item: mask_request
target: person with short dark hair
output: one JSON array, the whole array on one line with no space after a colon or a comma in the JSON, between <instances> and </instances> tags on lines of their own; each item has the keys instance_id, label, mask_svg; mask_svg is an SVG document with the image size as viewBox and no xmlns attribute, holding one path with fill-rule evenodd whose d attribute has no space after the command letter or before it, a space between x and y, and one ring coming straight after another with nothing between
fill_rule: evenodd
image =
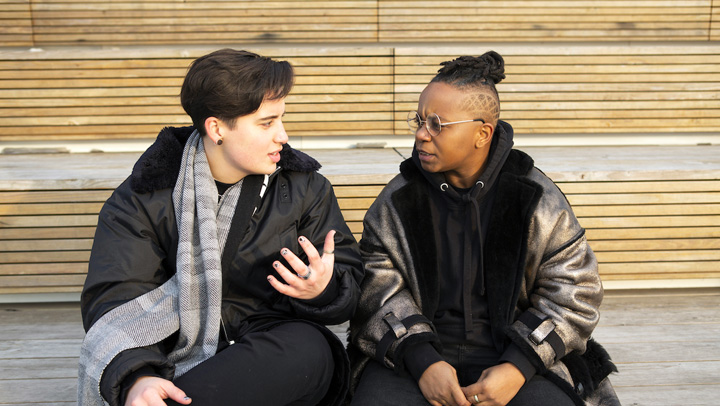
<instances>
[{"instance_id":1,"label":"person with short dark hair","mask_svg":"<svg viewBox=\"0 0 720 406\"><path fill-rule=\"evenodd\" d=\"M165 127L135 165L130 176L115 190L100 212L81 301L83 323L87 332L80 354L78 401L80 405L146 406L179 405L336 405L344 401L348 386L349 365L343 343L326 326L345 322L355 312L363 270L358 246L343 218L329 181L317 172L320 163L290 146L283 124L286 98L294 83L292 65L245 51L223 49L196 59L189 68L181 92L181 103L195 126L179 128Z\"/></svg>"},{"instance_id":2,"label":"person with short dark hair","mask_svg":"<svg viewBox=\"0 0 720 406\"><path fill-rule=\"evenodd\" d=\"M495 85L505 78L503 58L492 50L479 57L465 56L446 62L420 95L417 111L410 112L407 121L416 138L412 156L401 164L400 173L385 187L366 214L360 247L366 269L360 302L350 325L351 390L353 406L406 405L504 405L523 406L618 405L617 398L607 377L615 368L605 350L589 337L598 322L603 291L595 257L586 240L584 232L564 195L527 154L513 148L513 129L500 118L500 101Z\"/></svg>"}]
</instances>

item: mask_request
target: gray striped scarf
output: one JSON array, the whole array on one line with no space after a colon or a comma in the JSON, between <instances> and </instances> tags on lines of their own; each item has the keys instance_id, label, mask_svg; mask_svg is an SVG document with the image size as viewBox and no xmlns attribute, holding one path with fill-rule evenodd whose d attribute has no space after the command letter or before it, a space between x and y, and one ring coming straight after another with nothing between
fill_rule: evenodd
<instances>
[{"instance_id":1,"label":"gray striped scarf","mask_svg":"<svg viewBox=\"0 0 720 406\"><path fill-rule=\"evenodd\" d=\"M78 405L103 405L103 400L100 393L100 381L105 368L121 351L156 344L179 330L179 338L177 344L167 357L176 365L175 377L180 376L198 364L215 354L218 342L222 288L221 256L243 182L229 188L218 203L218 192L211 173L200 134L196 130L185 145L181 167L173 194L179 239L177 255L177 269L175 275L159 287L106 313L88 331L81 347L79 366Z\"/></svg>"}]
</instances>

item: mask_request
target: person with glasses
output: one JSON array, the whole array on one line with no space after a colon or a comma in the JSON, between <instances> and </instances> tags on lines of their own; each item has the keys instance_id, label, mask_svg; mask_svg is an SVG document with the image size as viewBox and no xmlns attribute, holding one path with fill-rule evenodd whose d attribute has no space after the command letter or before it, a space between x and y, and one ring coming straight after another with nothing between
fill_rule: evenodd
<instances>
[{"instance_id":1,"label":"person with glasses","mask_svg":"<svg viewBox=\"0 0 720 406\"><path fill-rule=\"evenodd\" d=\"M366 214L360 247L365 266L361 298L349 328L352 405L505 405L522 406L619 405L607 375L616 370L605 350L590 337L598 321L603 292L596 259L565 196L549 178L539 171L526 153L513 149L513 128L500 119L500 101L495 85L505 78L503 57L491 50L479 57L465 56L446 62L420 95L417 110L408 113L407 122L416 139L411 157L400 165L400 174L388 183Z\"/></svg>"},{"instance_id":2,"label":"person with glasses","mask_svg":"<svg viewBox=\"0 0 720 406\"><path fill-rule=\"evenodd\" d=\"M330 182L317 172L320 164L309 156L290 147L284 127L285 100L295 81L291 64L241 50L221 49L200 57L190 65L179 98L194 126L164 128L133 168L132 174L115 190L100 212L81 301L81 312L86 335L81 348L78 387L78 405L147 406L182 405L206 406L235 405L341 405L348 389L349 364L344 343L325 326L344 323L353 315L359 298L363 269L358 245L345 222Z\"/></svg>"}]
</instances>

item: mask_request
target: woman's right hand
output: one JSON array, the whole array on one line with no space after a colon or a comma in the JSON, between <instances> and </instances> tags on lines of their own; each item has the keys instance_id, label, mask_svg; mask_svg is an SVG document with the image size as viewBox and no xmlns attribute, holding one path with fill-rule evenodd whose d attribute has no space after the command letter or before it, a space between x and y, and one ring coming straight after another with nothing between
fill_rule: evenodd
<instances>
[{"instance_id":1,"label":"woman's right hand","mask_svg":"<svg viewBox=\"0 0 720 406\"><path fill-rule=\"evenodd\" d=\"M140 378L133 384L128 393L125 406L166 406L164 399L170 399L184 405L190 404L191 400L183 391L174 385L171 381L157 377L145 376Z\"/></svg>"},{"instance_id":2,"label":"woman's right hand","mask_svg":"<svg viewBox=\"0 0 720 406\"><path fill-rule=\"evenodd\" d=\"M470 406L470 402L466 399L458 381L457 374L454 368L448 363L444 361L439 361L429 366L424 372L418 382L419 387L424 396L432 406Z\"/></svg>"}]
</instances>

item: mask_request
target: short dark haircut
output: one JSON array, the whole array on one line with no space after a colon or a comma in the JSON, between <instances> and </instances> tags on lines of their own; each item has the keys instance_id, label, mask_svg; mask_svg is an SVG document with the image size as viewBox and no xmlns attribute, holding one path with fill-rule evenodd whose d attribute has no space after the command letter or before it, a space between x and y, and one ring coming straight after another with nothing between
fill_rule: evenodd
<instances>
[{"instance_id":1,"label":"short dark haircut","mask_svg":"<svg viewBox=\"0 0 720 406\"><path fill-rule=\"evenodd\" d=\"M286 61L277 61L247 51L228 49L222 49L200 57L191 63L181 89L180 97L183 108L191 118L195 127L201 134L205 134L205 121L210 117L216 117L231 127L235 126L236 118L256 112L264 100L276 100L286 97L292 88L294 81L294 72L292 66Z\"/></svg>"},{"instance_id":2,"label":"short dark haircut","mask_svg":"<svg viewBox=\"0 0 720 406\"><path fill-rule=\"evenodd\" d=\"M465 102L466 107L482 111L490 115L484 119L489 119L496 123L499 118L500 108L500 100L495 85L505 78L504 67L504 59L496 51L489 51L479 57L467 56L462 56L453 60L441 63L442 67L430 82L440 82L452 85L460 89L470 89L475 90L474 95Z\"/></svg>"}]
</instances>

